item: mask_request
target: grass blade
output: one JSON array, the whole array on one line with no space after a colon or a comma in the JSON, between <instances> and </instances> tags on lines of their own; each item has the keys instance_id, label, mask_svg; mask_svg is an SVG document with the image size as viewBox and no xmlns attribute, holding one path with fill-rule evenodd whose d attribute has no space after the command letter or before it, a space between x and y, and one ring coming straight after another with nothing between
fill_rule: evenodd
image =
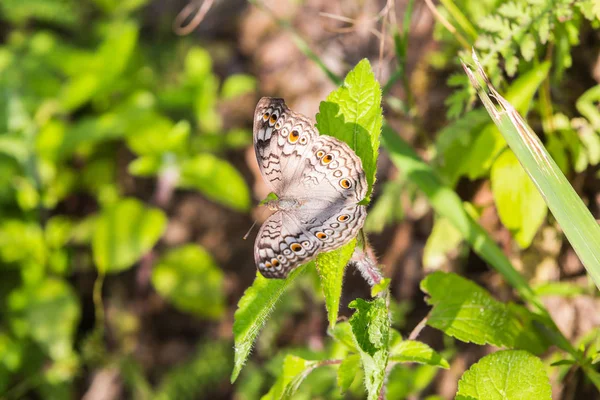
<instances>
[{"instance_id":1,"label":"grass blade","mask_svg":"<svg viewBox=\"0 0 600 400\"><path fill-rule=\"evenodd\" d=\"M475 72L463 63L466 72L492 119L496 124L523 167L542 195L552 213L560 225L569 241L596 285L600 290L600 227L596 221L531 128L511 104L500 95L489 81L475 54L472 55L477 67Z\"/></svg>"}]
</instances>

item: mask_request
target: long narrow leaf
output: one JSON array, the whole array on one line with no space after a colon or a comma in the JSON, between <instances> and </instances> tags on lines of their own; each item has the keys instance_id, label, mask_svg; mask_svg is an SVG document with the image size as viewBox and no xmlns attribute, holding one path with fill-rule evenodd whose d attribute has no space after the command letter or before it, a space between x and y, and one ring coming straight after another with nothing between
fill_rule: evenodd
<instances>
[{"instance_id":1,"label":"long narrow leaf","mask_svg":"<svg viewBox=\"0 0 600 400\"><path fill-rule=\"evenodd\" d=\"M475 72L463 63L465 70L488 112L519 160L521 164L543 196L549 208L556 219L598 288L600 288L600 227L594 218L542 144L540 140L513 106L500 95L489 81L475 54L472 55L477 67Z\"/></svg>"}]
</instances>

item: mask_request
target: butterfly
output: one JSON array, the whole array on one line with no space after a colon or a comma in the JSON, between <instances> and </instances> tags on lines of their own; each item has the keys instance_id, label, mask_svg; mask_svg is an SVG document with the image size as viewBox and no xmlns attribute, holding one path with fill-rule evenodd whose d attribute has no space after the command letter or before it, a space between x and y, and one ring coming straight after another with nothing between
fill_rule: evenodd
<instances>
[{"instance_id":1,"label":"butterfly","mask_svg":"<svg viewBox=\"0 0 600 400\"><path fill-rule=\"evenodd\" d=\"M267 206L275 212L263 223L256 238L254 250L255 262L260 273L267 278L285 278L294 268L315 258L320 253L337 249L353 239L363 225L366 217L366 206L357 204L365 197L368 188L361 160L347 144L333 137L319 134L310 119L289 109L282 98L263 97L257 104L254 116L253 141L258 164L263 178L278 199L267 201Z\"/></svg>"}]
</instances>

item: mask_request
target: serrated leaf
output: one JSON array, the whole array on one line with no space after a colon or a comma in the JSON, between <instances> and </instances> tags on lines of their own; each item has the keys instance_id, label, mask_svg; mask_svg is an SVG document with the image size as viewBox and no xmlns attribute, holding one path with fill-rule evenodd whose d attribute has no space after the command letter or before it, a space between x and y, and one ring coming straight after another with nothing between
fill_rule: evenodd
<instances>
[{"instance_id":1,"label":"serrated leaf","mask_svg":"<svg viewBox=\"0 0 600 400\"><path fill-rule=\"evenodd\" d=\"M525 248L530 246L536 233L545 220L548 210L543 198L511 150L506 150L497 157L492 166L490 179L495 204L503 225L510 230L520 247Z\"/></svg>"},{"instance_id":2,"label":"serrated leaf","mask_svg":"<svg viewBox=\"0 0 600 400\"><path fill-rule=\"evenodd\" d=\"M500 347L521 348L529 350L535 353L540 353L546 349L544 343L537 335L532 326L527 310L503 304L493 299L489 293L471 281L452 273L435 272L427 276L421 283L421 289L430 295L426 302L433 306L428 319L427 324L446 333L464 342L472 342L478 344L492 344Z\"/></svg>"},{"instance_id":3,"label":"serrated leaf","mask_svg":"<svg viewBox=\"0 0 600 400\"><path fill-rule=\"evenodd\" d=\"M122 200L103 209L96 221L92 241L92 250L94 261L98 269L106 273L117 273L129 268L142 256L151 249L162 235L167 223L167 217L160 209L147 207L138 200L129 198Z\"/></svg>"},{"instance_id":4,"label":"serrated leaf","mask_svg":"<svg viewBox=\"0 0 600 400\"><path fill-rule=\"evenodd\" d=\"M239 211L247 211L250 206L250 194L245 180L232 164L207 153L203 153L183 162L181 166L181 175L179 183L180 187L197 189L210 199Z\"/></svg>"},{"instance_id":5,"label":"serrated leaf","mask_svg":"<svg viewBox=\"0 0 600 400\"><path fill-rule=\"evenodd\" d=\"M521 41L520 46L520 50L524 60L528 62L532 60L535 54L536 43L534 38L532 34L526 34Z\"/></svg>"},{"instance_id":6,"label":"serrated leaf","mask_svg":"<svg viewBox=\"0 0 600 400\"><path fill-rule=\"evenodd\" d=\"M325 102L321 102L319 112L316 117L317 121L317 127L321 134L331 135L347 143L361 159L369 187L366 198L369 198L375 181L376 165L378 154L379 140L382 124L381 97L381 89L371 69L368 59L363 59L347 75L342 86L330 94Z\"/></svg>"},{"instance_id":7,"label":"serrated leaf","mask_svg":"<svg viewBox=\"0 0 600 400\"><path fill-rule=\"evenodd\" d=\"M337 384L342 394L347 391L352 384L359 372L360 362L360 356L357 354L351 354L346 357L342 362L339 367L337 374Z\"/></svg>"},{"instance_id":8,"label":"serrated leaf","mask_svg":"<svg viewBox=\"0 0 600 400\"><path fill-rule=\"evenodd\" d=\"M441 367L441 368L448 369L450 364L438 353L425 343L413 340L402 340L399 334L390 344L390 362L407 363L416 363Z\"/></svg>"},{"instance_id":9,"label":"serrated leaf","mask_svg":"<svg viewBox=\"0 0 600 400\"><path fill-rule=\"evenodd\" d=\"M225 298L223 284L223 273L208 252L203 248L197 245L190 244L182 247L170 250L157 263L152 272L152 283L158 292L172 303L180 310L190 312L200 316L216 319L222 315L225 309Z\"/></svg>"},{"instance_id":10,"label":"serrated leaf","mask_svg":"<svg viewBox=\"0 0 600 400\"><path fill-rule=\"evenodd\" d=\"M370 302L360 299L356 299L349 304L349 308L352 308L356 310L350 319L350 323L354 337L355 342L358 347L361 358L365 376L365 385L367 389L369 400L377 399L384 382L389 353L388 347L389 339L390 322L387 309L384 298L378 298Z\"/></svg>"},{"instance_id":11,"label":"serrated leaf","mask_svg":"<svg viewBox=\"0 0 600 400\"><path fill-rule=\"evenodd\" d=\"M234 368L231 377L232 383L236 380L249 354L253 344L257 336L279 299L290 285L301 272L310 264L306 264L297 268L289 274L288 278L282 280L264 278L258 271L254 283L246 290L238 303L238 307L234 315L233 334L234 334L235 350Z\"/></svg>"},{"instance_id":12,"label":"serrated leaf","mask_svg":"<svg viewBox=\"0 0 600 400\"><path fill-rule=\"evenodd\" d=\"M339 303L341 295L343 280L345 269L353 254L356 243L356 239L354 239L340 248L330 252L319 254L316 261L317 270L319 274L328 314L329 325L332 329L337 321L339 309Z\"/></svg>"},{"instance_id":13,"label":"serrated leaf","mask_svg":"<svg viewBox=\"0 0 600 400\"><path fill-rule=\"evenodd\" d=\"M457 399L464 399L469 398L477 400L540 400L551 399L551 386L544 365L540 359L525 351L519 350L507 350L494 353L484 357L465 372L458 384Z\"/></svg>"},{"instance_id":14,"label":"serrated leaf","mask_svg":"<svg viewBox=\"0 0 600 400\"><path fill-rule=\"evenodd\" d=\"M261 400L272 400L289 399L296 391L303 380L316 366L316 361L311 361L292 355L287 355L284 359L282 371L279 377L267 394L261 397Z\"/></svg>"}]
</instances>

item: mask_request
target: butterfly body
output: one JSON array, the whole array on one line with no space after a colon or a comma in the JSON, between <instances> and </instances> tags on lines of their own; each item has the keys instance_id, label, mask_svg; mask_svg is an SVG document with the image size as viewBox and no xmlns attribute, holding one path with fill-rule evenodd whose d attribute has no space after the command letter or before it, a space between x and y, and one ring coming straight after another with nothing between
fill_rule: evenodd
<instances>
[{"instance_id":1,"label":"butterfly body","mask_svg":"<svg viewBox=\"0 0 600 400\"><path fill-rule=\"evenodd\" d=\"M260 272L267 278L285 278L292 269L315 258L319 253L336 249L347 243L354 238L364 223L366 212L365 206L357 204L366 196L367 186L361 160L347 144L333 137L318 134L311 121L306 117L290 110L280 98L262 98L256 107L253 132L255 152L262 176L279 199L267 202L267 207L275 212L262 225L255 243L255 262Z\"/></svg>"}]
</instances>

